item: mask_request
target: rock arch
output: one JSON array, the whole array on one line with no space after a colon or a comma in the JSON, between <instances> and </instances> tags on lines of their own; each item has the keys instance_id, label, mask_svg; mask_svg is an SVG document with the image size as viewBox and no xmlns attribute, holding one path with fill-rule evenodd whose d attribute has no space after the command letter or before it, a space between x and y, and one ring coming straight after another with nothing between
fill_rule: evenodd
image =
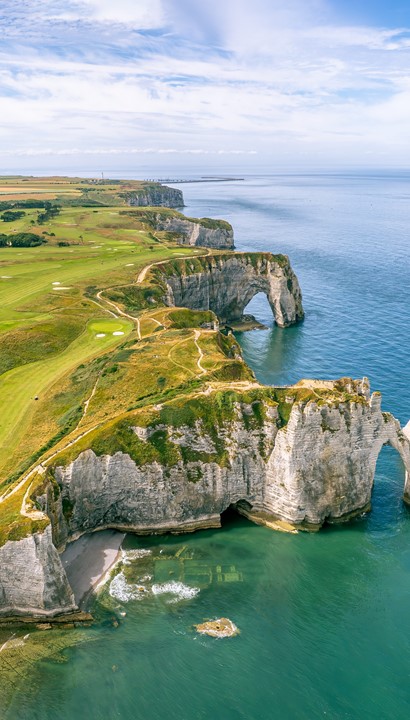
<instances>
[{"instance_id":1,"label":"rock arch","mask_svg":"<svg viewBox=\"0 0 410 720\"><path fill-rule=\"evenodd\" d=\"M11 539L0 548L0 615L38 615L51 616L75 609L73 595L56 549L86 532L109 528L146 534L169 532L179 533L220 526L220 514L231 506L257 524L288 531L300 529L316 530L325 522L345 521L369 508L377 459L383 446L390 445L399 452L408 474L410 470L410 441L397 420L381 410L381 394L370 395L369 381L344 379L331 383L312 382L310 391L305 385L281 389L288 394L272 397L273 387L257 390L255 395L245 395L225 414L219 415L217 426L181 425L177 406L174 425L169 414L166 426L168 441L174 445L173 460L134 459L124 450L98 456L91 448L81 450L76 458L65 462L57 457L32 499L48 515L51 525L18 540ZM149 442L149 429L159 427L154 415L151 425L131 426L140 441ZM205 394L201 401L210 409L214 398ZM290 413L287 423L283 424L283 411L286 405ZM410 500L407 478L405 500ZM215 437L224 445L217 448Z\"/></svg>"},{"instance_id":2,"label":"rock arch","mask_svg":"<svg viewBox=\"0 0 410 720\"><path fill-rule=\"evenodd\" d=\"M327 407L318 407L314 401L302 408L294 406L285 433L278 432L273 451L267 463L264 500L264 510L281 519L300 526L318 528L325 522L338 522L348 520L352 517L370 509L377 460L384 445L390 445L399 453L403 462L407 479L403 498L410 503L410 443L397 420L389 413L381 412L381 394L376 392L370 395L368 383L365 379L361 390L363 402L351 402L348 413L343 403Z\"/></svg>"},{"instance_id":3,"label":"rock arch","mask_svg":"<svg viewBox=\"0 0 410 720\"><path fill-rule=\"evenodd\" d=\"M266 295L277 324L283 328L295 323L304 318L301 290L296 276L286 256L267 253L237 253L227 255L225 254L175 261L157 266L155 270L159 280L166 286L166 305L185 307L195 310L212 310L223 323L241 320L245 308L253 297L261 292Z\"/></svg>"}]
</instances>

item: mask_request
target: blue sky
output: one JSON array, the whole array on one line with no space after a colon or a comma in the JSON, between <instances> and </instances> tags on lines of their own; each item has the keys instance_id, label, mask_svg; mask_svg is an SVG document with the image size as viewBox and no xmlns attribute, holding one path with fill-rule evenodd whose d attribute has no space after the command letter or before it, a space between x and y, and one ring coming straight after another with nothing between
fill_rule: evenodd
<instances>
[{"instance_id":1,"label":"blue sky","mask_svg":"<svg viewBox=\"0 0 410 720\"><path fill-rule=\"evenodd\" d=\"M286 0L117 0L2 0L0 7L0 163L5 170L53 169L66 170L178 167L255 170L291 167L408 167L410 160L410 3L399 0Z\"/></svg>"}]
</instances>

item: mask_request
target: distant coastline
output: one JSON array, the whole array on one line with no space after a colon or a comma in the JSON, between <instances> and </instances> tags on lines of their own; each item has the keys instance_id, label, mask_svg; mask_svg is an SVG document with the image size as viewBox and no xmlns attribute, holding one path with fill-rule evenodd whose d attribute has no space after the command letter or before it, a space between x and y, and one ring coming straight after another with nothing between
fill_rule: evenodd
<instances>
[{"instance_id":1,"label":"distant coastline","mask_svg":"<svg viewBox=\"0 0 410 720\"><path fill-rule=\"evenodd\" d=\"M164 183L179 184L198 183L221 182L234 182L243 181L246 179L242 177L222 177L208 176L204 176L197 179L171 179L173 178L158 179L153 182Z\"/></svg>"}]
</instances>

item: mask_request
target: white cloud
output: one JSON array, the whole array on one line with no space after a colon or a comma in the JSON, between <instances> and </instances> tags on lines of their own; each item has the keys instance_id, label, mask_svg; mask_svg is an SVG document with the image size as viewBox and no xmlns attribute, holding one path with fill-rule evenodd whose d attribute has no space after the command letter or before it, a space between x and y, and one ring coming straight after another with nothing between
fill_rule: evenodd
<instances>
[{"instance_id":1,"label":"white cloud","mask_svg":"<svg viewBox=\"0 0 410 720\"><path fill-rule=\"evenodd\" d=\"M79 0L90 13L92 18L102 21L109 21L123 23L131 23L140 29L144 29L160 27L164 20L161 0Z\"/></svg>"},{"instance_id":2,"label":"white cloud","mask_svg":"<svg viewBox=\"0 0 410 720\"><path fill-rule=\"evenodd\" d=\"M309 153L313 159L321 153L332 162L341 157L356 162L368 155L386 152L402 163L410 161L408 118L410 87L408 67L409 32L402 28L350 27L335 23L325 0L288 0L286 6L279 0L119 0L5 0L0 19L8 43L0 54L0 156L41 157L149 155L192 157L203 155L215 158L229 154L245 161L253 152L270 163L273 158Z\"/></svg>"}]
</instances>

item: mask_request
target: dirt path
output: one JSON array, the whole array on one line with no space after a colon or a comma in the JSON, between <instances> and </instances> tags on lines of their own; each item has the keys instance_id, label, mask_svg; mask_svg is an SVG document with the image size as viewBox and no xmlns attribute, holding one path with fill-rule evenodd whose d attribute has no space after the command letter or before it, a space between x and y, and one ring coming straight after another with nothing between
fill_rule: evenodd
<instances>
[{"instance_id":1,"label":"dirt path","mask_svg":"<svg viewBox=\"0 0 410 720\"><path fill-rule=\"evenodd\" d=\"M195 376L195 373L189 368L174 360L172 356L172 354L177 347L184 344L188 342L191 338L185 338L172 346L167 354L167 358L175 365L178 367L182 368L184 371L189 373Z\"/></svg>"},{"instance_id":2,"label":"dirt path","mask_svg":"<svg viewBox=\"0 0 410 720\"><path fill-rule=\"evenodd\" d=\"M194 333L194 341L199 353L199 358L197 362L197 365L201 375L206 374L207 372L202 365L202 361L204 357L204 353L199 345L198 341L201 336L201 332L195 328Z\"/></svg>"},{"instance_id":3,"label":"dirt path","mask_svg":"<svg viewBox=\"0 0 410 720\"><path fill-rule=\"evenodd\" d=\"M89 298L90 301L105 312L109 314L116 319L118 319L118 315L117 315L113 312L107 308L104 307L104 306L93 299Z\"/></svg>"},{"instance_id":4,"label":"dirt path","mask_svg":"<svg viewBox=\"0 0 410 720\"><path fill-rule=\"evenodd\" d=\"M48 464L58 455L74 445L84 437L98 428L101 422L82 433L57 450L33 468L11 489L3 493L0 497L0 503L4 502L22 489L35 475L44 473ZM142 340L140 323L140 319L122 310L113 302L102 296L103 292L120 286L113 286L99 291L96 296L99 302L91 299L99 308L116 318L120 315L129 319L136 324L138 339ZM33 483L30 483L23 498L21 513L29 518L42 517L43 513L36 510L27 510L27 503ZM197 365L201 375L208 373L202 366L204 354L198 343L201 334L199 330L194 330L194 341L199 354ZM146 265L140 272L137 278L137 284L141 284L145 279L148 272L153 266L167 263L167 259ZM171 355L174 349L180 344L187 342L186 337L182 342L175 345L170 349L168 356L171 362L185 371L195 375L193 371L173 359ZM86 415L90 402L96 391L99 378L98 378L91 394L84 404L84 411L76 429L80 426ZM185 255L178 258L179 259L206 257L212 252L208 249L206 253L199 255ZM112 311L106 308L102 303L106 303L116 311L117 315ZM154 318L150 318L159 326L164 326Z\"/></svg>"},{"instance_id":5,"label":"dirt path","mask_svg":"<svg viewBox=\"0 0 410 720\"><path fill-rule=\"evenodd\" d=\"M139 318L131 315L122 310L114 303L106 298L102 298L102 294L104 290L98 292L96 297L100 300L102 300L112 307L116 310L118 314L131 320L136 324L137 330L137 335L139 340L143 339L142 338L141 333L140 320ZM110 290L121 286L115 286L111 288L105 288L105 290Z\"/></svg>"},{"instance_id":6,"label":"dirt path","mask_svg":"<svg viewBox=\"0 0 410 720\"><path fill-rule=\"evenodd\" d=\"M91 393L87 400L85 401L84 406L83 413L81 418L75 429L77 430L80 426L86 416L88 409L90 403L95 394L99 380L100 380L101 375L99 374L97 378Z\"/></svg>"},{"instance_id":7,"label":"dirt path","mask_svg":"<svg viewBox=\"0 0 410 720\"><path fill-rule=\"evenodd\" d=\"M138 339L142 339L140 322L140 318L129 314L122 310L115 303L103 296L104 292L121 287L126 287L126 285L120 285L116 286L112 286L99 291L96 296L98 300L106 303L116 310L118 314L131 320L136 323ZM137 285L143 283L148 273L152 267L166 263L170 258L163 260L154 262L147 265L138 274L136 282ZM199 255L184 255L177 258L180 259L206 257L211 253L208 249L206 253ZM93 301L103 309L117 317L113 312L108 310L95 301ZM152 318L159 326L163 325L153 318Z\"/></svg>"}]
</instances>

